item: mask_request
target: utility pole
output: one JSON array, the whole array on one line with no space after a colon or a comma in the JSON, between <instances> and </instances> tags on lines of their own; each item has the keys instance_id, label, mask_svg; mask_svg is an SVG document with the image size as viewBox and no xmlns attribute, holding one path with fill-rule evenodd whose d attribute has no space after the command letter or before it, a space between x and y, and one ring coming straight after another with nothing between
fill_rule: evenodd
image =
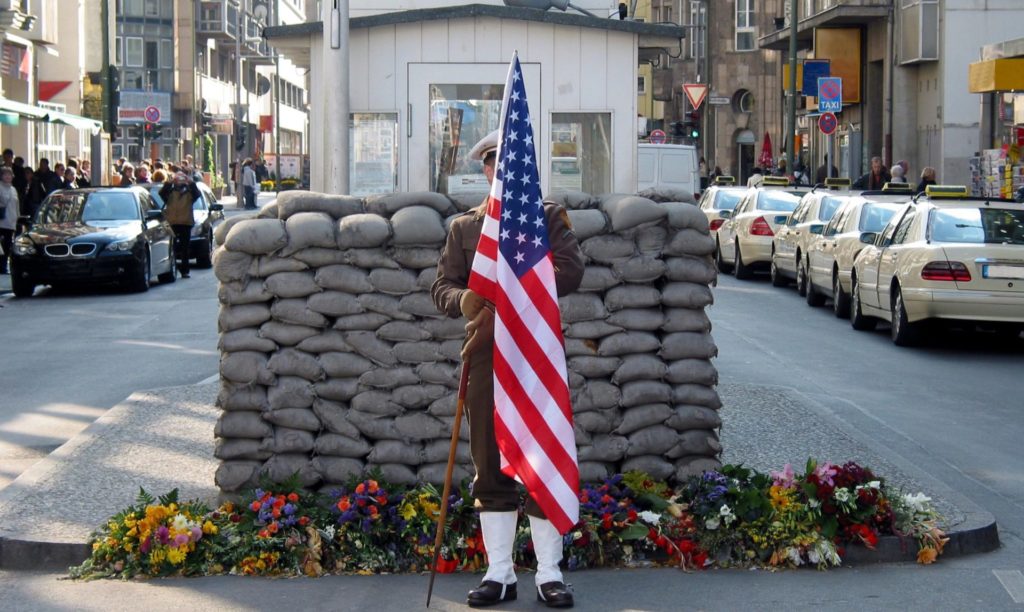
<instances>
[{"instance_id":1,"label":"utility pole","mask_svg":"<svg viewBox=\"0 0 1024 612\"><path fill-rule=\"evenodd\" d=\"M331 194L347 194L349 190L350 103L349 98L349 0L324 0L322 4L323 47L324 92L326 116L336 122L334 129L327 129L324 134L325 142L323 149L327 159L318 161L324 173L322 184L325 192Z\"/></svg>"},{"instance_id":2,"label":"utility pole","mask_svg":"<svg viewBox=\"0 0 1024 612\"><path fill-rule=\"evenodd\" d=\"M238 147L238 140L243 130L241 96L242 82L242 68L241 41L244 34L242 27L243 22L242 15L245 7L244 0L240 0L236 15L236 38L235 49L236 71L235 104L235 155L236 163L240 158L240 151ZM240 167L236 166L236 173L240 177ZM236 197L241 197L241 195L236 193ZM235 177L231 177L233 182Z\"/></svg>"},{"instance_id":3,"label":"utility pole","mask_svg":"<svg viewBox=\"0 0 1024 612\"><path fill-rule=\"evenodd\" d=\"M796 83L797 61L798 13L798 0L789 0L790 8L789 68L789 79L788 90L789 94L787 120L788 134L786 134L787 146L787 172L792 173L795 167L796 127ZM832 160L828 160L829 165Z\"/></svg>"}]
</instances>

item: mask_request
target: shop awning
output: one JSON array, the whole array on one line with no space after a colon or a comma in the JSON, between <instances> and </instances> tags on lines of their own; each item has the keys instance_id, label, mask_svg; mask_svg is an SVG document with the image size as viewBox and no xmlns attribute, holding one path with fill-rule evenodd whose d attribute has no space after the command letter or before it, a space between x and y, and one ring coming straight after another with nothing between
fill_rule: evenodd
<instances>
[{"instance_id":1,"label":"shop awning","mask_svg":"<svg viewBox=\"0 0 1024 612\"><path fill-rule=\"evenodd\" d=\"M81 130L87 130L94 134L99 132L102 128L102 122L73 114L42 108L37 106L11 100L4 98L0 98L0 112L13 113L29 119L65 125Z\"/></svg>"},{"instance_id":2,"label":"shop awning","mask_svg":"<svg viewBox=\"0 0 1024 612\"><path fill-rule=\"evenodd\" d=\"M968 75L969 91L973 93L987 93L1017 91L1024 91L1024 58L1000 58L974 62L969 65Z\"/></svg>"}]
</instances>

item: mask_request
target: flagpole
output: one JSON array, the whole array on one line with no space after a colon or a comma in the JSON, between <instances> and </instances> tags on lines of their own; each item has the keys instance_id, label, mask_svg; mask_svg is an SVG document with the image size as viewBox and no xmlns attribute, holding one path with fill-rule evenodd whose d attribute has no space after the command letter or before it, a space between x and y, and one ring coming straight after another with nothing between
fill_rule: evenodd
<instances>
[{"instance_id":1,"label":"flagpole","mask_svg":"<svg viewBox=\"0 0 1024 612\"><path fill-rule=\"evenodd\" d=\"M440 502L440 511L437 524L431 566L431 572L426 605L429 609L436 572L439 554L445 528L448 505L447 501L450 494L455 460L461 426L461 422L468 382L468 377L470 366L470 359L468 355L464 358L460 379L457 398L457 406L450 445L448 460L444 484Z\"/></svg>"}]
</instances>

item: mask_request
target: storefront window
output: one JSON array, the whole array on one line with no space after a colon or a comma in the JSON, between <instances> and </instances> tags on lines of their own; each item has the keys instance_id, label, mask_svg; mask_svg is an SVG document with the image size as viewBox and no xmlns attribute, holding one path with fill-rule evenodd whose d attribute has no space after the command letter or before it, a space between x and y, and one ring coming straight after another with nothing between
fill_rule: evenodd
<instances>
[{"instance_id":1,"label":"storefront window","mask_svg":"<svg viewBox=\"0 0 1024 612\"><path fill-rule=\"evenodd\" d=\"M594 195L610 192L611 180L611 113L553 113L551 129L551 168L548 183L550 192L569 190L583 191Z\"/></svg>"},{"instance_id":2,"label":"storefront window","mask_svg":"<svg viewBox=\"0 0 1024 612\"><path fill-rule=\"evenodd\" d=\"M430 190L449 194L486 192L489 188L481 162L467 159L470 149L481 139L499 126L503 89L503 85L458 84L430 84L429 150Z\"/></svg>"},{"instance_id":3,"label":"storefront window","mask_svg":"<svg viewBox=\"0 0 1024 612\"><path fill-rule=\"evenodd\" d=\"M398 117L396 113L352 113L350 121L351 147L350 152L350 193L355 196L365 196L375 194L396 192L398 184L398 143L397 139Z\"/></svg>"}]
</instances>

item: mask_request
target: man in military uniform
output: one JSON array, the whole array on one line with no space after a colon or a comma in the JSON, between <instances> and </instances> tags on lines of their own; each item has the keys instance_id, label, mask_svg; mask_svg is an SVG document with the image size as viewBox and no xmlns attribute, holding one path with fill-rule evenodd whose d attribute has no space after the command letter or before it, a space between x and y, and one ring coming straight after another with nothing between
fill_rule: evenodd
<instances>
[{"instance_id":1,"label":"man in military uniform","mask_svg":"<svg viewBox=\"0 0 1024 612\"><path fill-rule=\"evenodd\" d=\"M488 201L453 220L438 267L437 277L430 292L439 311L453 318L467 317L467 337L462 354L470 366L465 406L469 423L471 452L476 472L472 489L479 515L490 566L479 587L469 592L467 599L469 606L484 606L516 599L516 580L512 558L516 530L519 493L516 482L502 473L494 426L493 355L494 306L467 287L474 255L482 229ZM562 537L530 496L526 504L538 564L536 578L538 599L551 607L572 607L573 593L564 584L559 566L562 556ZM563 296L575 291L581 281L584 269L582 255L564 208L545 201L545 211L555 271L557 294ZM498 144L498 131L494 131L479 142L468 154L471 159L483 161L487 182L493 182Z\"/></svg>"}]
</instances>

